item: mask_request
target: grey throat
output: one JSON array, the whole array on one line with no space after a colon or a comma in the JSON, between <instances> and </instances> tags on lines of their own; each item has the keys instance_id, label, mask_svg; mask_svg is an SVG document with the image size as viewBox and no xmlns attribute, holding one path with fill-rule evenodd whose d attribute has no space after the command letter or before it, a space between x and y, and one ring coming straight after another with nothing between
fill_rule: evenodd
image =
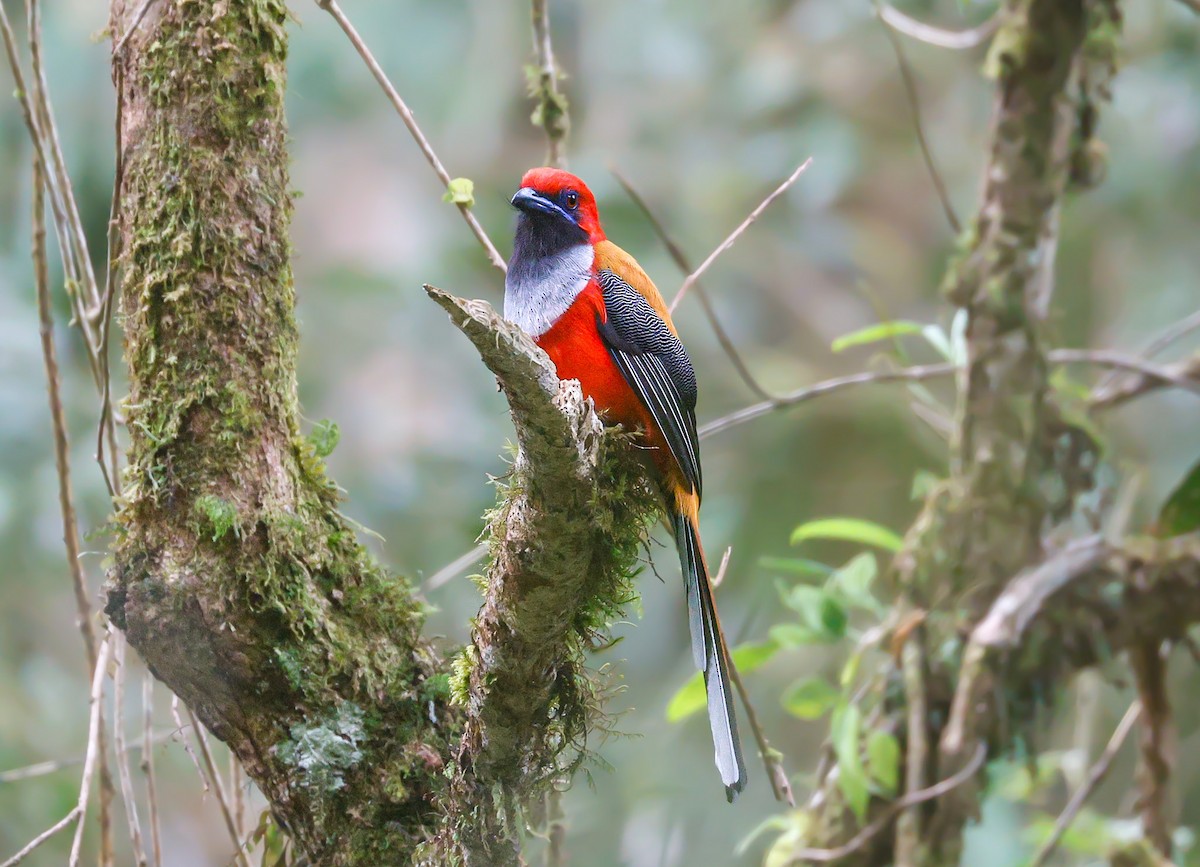
<instances>
[{"instance_id":1,"label":"grey throat","mask_svg":"<svg viewBox=\"0 0 1200 867\"><path fill-rule=\"evenodd\" d=\"M515 256L509 264L505 285L504 318L520 327L535 338L541 336L564 314L591 279L595 249L585 241L545 256Z\"/></svg>"}]
</instances>

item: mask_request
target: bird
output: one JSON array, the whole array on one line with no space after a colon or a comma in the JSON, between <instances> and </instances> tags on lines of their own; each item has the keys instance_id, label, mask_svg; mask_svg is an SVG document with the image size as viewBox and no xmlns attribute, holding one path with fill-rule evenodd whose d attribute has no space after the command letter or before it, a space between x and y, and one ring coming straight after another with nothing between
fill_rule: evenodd
<instances>
[{"instance_id":1,"label":"bird","mask_svg":"<svg viewBox=\"0 0 1200 867\"><path fill-rule=\"evenodd\" d=\"M701 544L698 521L703 486L696 421L697 382L694 369L661 294L634 257L606 238L593 193L579 177L559 168L541 167L527 171L510 203L518 210L514 246L505 281L504 318L522 328L551 357L560 380L576 380L605 422L638 431L664 498L665 520L674 535L684 577L693 660L703 676L716 762L730 804L747 784L731 689L733 664L717 612L708 564Z\"/></svg>"}]
</instances>

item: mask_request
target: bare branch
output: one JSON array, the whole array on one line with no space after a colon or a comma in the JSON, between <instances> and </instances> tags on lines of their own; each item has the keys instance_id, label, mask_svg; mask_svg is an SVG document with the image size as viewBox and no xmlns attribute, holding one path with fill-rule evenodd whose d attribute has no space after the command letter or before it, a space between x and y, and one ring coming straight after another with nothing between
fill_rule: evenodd
<instances>
[{"instance_id":1,"label":"bare branch","mask_svg":"<svg viewBox=\"0 0 1200 867\"><path fill-rule=\"evenodd\" d=\"M762 386L751 373L717 315L706 289L697 282L692 287L722 348L731 361L740 377L750 390L764 400L773 401L777 397ZM671 237L644 199L627 178L614 166L610 164L609 169L631 199L647 219L672 258L685 277L694 271L683 251Z\"/></svg>"},{"instance_id":2,"label":"bare branch","mask_svg":"<svg viewBox=\"0 0 1200 867\"><path fill-rule=\"evenodd\" d=\"M131 843L136 864L140 867L146 867L147 862L130 770L127 744L124 732L124 687L125 681L126 643L122 634L118 632L112 637L115 644L113 703L114 701L113 721L114 741L120 789L127 817Z\"/></svg>"},{"instance_id":3,"label":"bare branch","mask_svg":"<svg viewBox=\"0 0 1200 867\"><path fill-rule=\"evenodd\" d=\"M3 862L0 867L14 867L23 861L26 857L52 837L59 833L79 818L79 808L76 806L71 809L64 818L36 837L9 859Z\"/></svg>"},{"instance_id":4,"label":"bare branch","mask_svg":"<svg viewBox=\"0 0 1200 867\"><path fill-rule=\"evenodd\" d=\"M927 766L930 756L928 730L928 704L925 683L925 663L922 636L918 625L917 632L909 636L901 650L902 669L904 678L907 713L905 756L905 795L909 797L926 786ZM920 850L920 814L915 805L910 805L901 812L897 820L895 851L895 867L918 867Z\"/></svg>"},{"instance_id":5,"label":"bare branch","mask_svg":"<svg viewBox=\"0 0 1200 867\"><path fill-rule=\"evenodd\" d=\"M126 26L125 31L114 46L112 53L115 55L120 54L124 49L130 37L138 28L151 6L157 0L143 0L132 18Z\"/></svg>"},{"instance_id":6,"label":"bare branch","mask_svg":"<svg viewBox=\"0 0 1200 867\"><path fill-rule=\"evenodd\" d=\"M413 114L396 90L353 25L335 0L316 0L318 6L330 13L350 40L356 51L364 61L399 115L428 162L444 186L448 187L452 179L416 122ZM467 204L455 203L473 233L485 251L492 264L503 273L507 271L506 263Z\"/></svg>"},{"instance_id":7,"label":"bare branch","mask_svg":"<svg viewBox=\"0 0 1200 867\"><path fill-rule=\"evenodd\" d=\"M230 806L220 774L214 762L204 729L190 708L186 709L201 753L207 778L217 799L226 828L233 843L235 852L234 859L243 867L251 867Z\"/></svg>"},{"instance_id":8,"label":"bare branch","mask_svg":"<svg viewBox=\"0 0 1200 867\"><path fill-rule=\"evenodd\" d=\"M75 597L77 625L83 640L89 673L94 670L97 658L96 639L86 579L83 573L80 544L71 480L67 424L61 398L61 381L53 332L54 323L50 294L44 219L44 178L39 163L34 162L32 250L41 341L54 439L55 456L64 544Z\"/></svg>"},{"instance_id":9,"label":"bare branch","mask_svg":"<svg viewBox=\"0 0 1200 867\"><path fill-rule=\"evenodd\" d=\"M606 626L633 592L628 582L637 564L646 524L659 507L658 493L649 486L624 434L606 430L574 380L560 382L548 357L523 331L502 319L486 302L462 300L426 285L429 296L447 311L498 379L509 404L519 446L508 485L489 527L491 550L484 605L477 616L465 658L469 664L467 717L451 788L469 802L499 785L515 803L539 794L555 778L569 772L583 737L593 722L582 677L583 651L603 635ZM518 864L507 823L482 809L473 817L441 832L486 864Z\"/></svg>"},{"instance_id":10,"label":"bare branch","mask_svg":"<svg viewBox=\"0 0 1200 867\"><path fill-rule=\"evenodd\" d=\"M708 269L720 254L728 250L753 222L757 220L769 205L789 188L809 166L812 161L811 157L803 162L784 182L765 198L729 236L710 253L708 257L686 278L668 308L672 314L694 284Z\"/></svg>"},{"instance_id":11,"label":"bare branch","mask_svg":"<svg viewBox=\"0 0 1200 867\"><path fill-rule=\"evenodd\" d=\"M544 129L547 139L549 165L559 167L565 166L564 145L570 127L567 99L560 89L559 82L561 76L557 68L552 46L549 16L549 0L531 0L533 40L537 64L535 81L531 78L531 90L538 103L533 115L534 124Z\"/></svg>"},{"instance_id":12,"label":"bare branch","mask_svg":"<svg viewBox=\"0 0 1200 867\"><path fill-rule=\"evenodd\" d=\"M970 762L953 776L924 789L906 795L888 805L875 820L861 830L847 843L835 848L823 849L799 849L791 854L788 865L798 865L807 862L829 863L840 860L860 850L889 825L899 812L914 806L943 797L968 781L983 765L987 755L986 745L980 744Z\"/></svg>"},{"instance_id":13,"label":"bare branch","mask_svg":"<svg viewBox=\"0 0 1200 867\"><path fill-rule=\"evenodd\" d=\"M961 223L954 209L944 182L938 169L924 131L918 92L914 74L902 45L892 27L887 26L885 12L889 7L875 0L876 15L884 25L883 29L895 55L911 111L916 135L924 161L940 201L947 220L955 234L961 233Z\"/></svg>"},{"instance_id":14,"label":"bare branch","mask_svg":"<svg viewBox=\"0 0 1200 867\"><path fill-rule=\"evenodd\" d=\"M883 4L879 11L880 18L890 27L898 32L922 42L939 47L955 50L963 50L977 47L992 37L999 27L1000 21L1000 13L995 14L983 23L973 28L963 31L952 31L926 24L916 20L887 4Z\"/></svg>"},{"instance_id":15,"label":"bare branch","mask_svg":"<svg viewBox=\"0 0 1200 867\"><path fill-rule=\"evenodd\" d=\"M92 778L99 757L103 750L100 737L103 703L103 685L114 644L110 638L105 637L100 646L92 679L90 695L90 717L87 752L85 758L76 810L79 820L77 825L68 863L68 867L78 867Z\"/></svg>"},{"instance_id":16,"label":"bare branch","mask_svg":"<svg viewBox=\"0 0 1200 867\"><path fill-rule=\"evenodd\" d=\"M857 385L874 383L919 381L953 375L958 368L953 363L938 363L892 370L865 372L834 378L782 395L778 399L755 404L709 422L699 427L699 434L701 438L713 435L729 428L780 409L788 408L835 391Z\"/></svg>"},{"instance_id":17,"label":"bare branch","mask_svg":"<svg viewBox=\"0 0 1200 867\"><path fill-rule=\"evenodd\" d=\"M1134 702L1126 711L1111 737L1104 751L1090 769L1087 778L1072 795L1068 803L1058 818L1050 836L1041 846L1030 863L1030 867L1042 867L1055 851L1063 835L1068 829L1090 796L1105 778L1113 762L1141 714L1142 708L1140 703Z\"/></svg>"},{"instance_id":18,"label":"bare branch","mask_svg":"<svg viewBox=\"0 0 1200 867\"><path fill-rule=\"evenodd\" d=\"M1130 658L1142 710L1136 775L1139 792L1137 808L1140 815L1143 835L1166 857L1170 857L1172 849L1172 833L1177 823L1170 801L1170 782L1173 768L1177 761L1177 736L1166 684L1166 666L1163 654L1164 642L1151 636L1131 649Z\"/></svg>"},{"instance_id":19,"label":"bare branch","mask_svg":"<svg viewBox=\"0 0 1200 867\"><path fill-rule=\"evenodd\" d=\"M1200 328L1200 309L1194 313L1169 326L1153 337L1137 354L1142 358L1147 359L1153 357L1167 348L1173 343ZM1112 370L1097 383L1096 390L1101 391L1108 390L1120 375L1120 370Z\"/></svg>"},{"instance_id":20,"label":"bare branch","mask_svg":"<svg viewBox=\"0 0 1200 867\"><path fill-rule=\"evenodd\" d=\"M148 669L144 674L142 689L143 719L143 735L140 767L146 778L153 861L154 867L162 867L162 855L158 801L153 752L154 741L152 730L154 700L153 696L154 682L153 676Z\"/></svg>"},{"instance_id":21,"label":"bare branch","mask_svg":"<svg viewBox=\"0 0 1200 867\"><path fill-rule=\"evenodd\" d=\"M1154 374L1147 371L1132 377L1120 384L1106 388L1098 386L1093 391L1089 399L1089 405L1092 410L1104 410L1122 405L1144 395L1173 385L1177 381L1182 380L1194 383L1200 383L1200 353L1190 359L1168 365L1156 366Z\"/></svg>"},{"instance_id":22,"label":"bare branch","mask_svg":"<svg viewBox=\"0 0 1200 867\"><path fill-rule=\"evenodd\" d=\"M1188 375L1170 367L1157 365L1132 355L1113 350L1067 349L1058 349L1050 352L1047 356L1050 361L1061 364L1068 363L1081 363L1116 368L1137 373L1163 384L1168 384L1183 390L1200 394L1200 382Z\"/></svg>"},{"instance_id":23,"label":"bare branch","mask_svg":"<svg viewBox=\"0 0 1200 867\"><path fill-rule=\"evenodd\" d=\"M484 558L488 550L487 543L481 543L429 576L421 585L421 594L428 594L438 589Z\"/></svg>"}]
</instances>

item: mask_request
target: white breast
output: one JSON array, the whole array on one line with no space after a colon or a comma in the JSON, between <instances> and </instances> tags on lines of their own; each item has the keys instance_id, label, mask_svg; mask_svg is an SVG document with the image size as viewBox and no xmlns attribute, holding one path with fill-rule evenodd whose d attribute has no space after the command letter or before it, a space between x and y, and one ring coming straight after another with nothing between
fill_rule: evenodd
<instances>
[{"instance_id":1,"label":"white breast","mask_svg":"<svg viewBox=\"0 0 1200 867\"><path fill-rule=\"evenodd\" d=\"M590 244L585 243L572 246L548 256L520 256L510 262L505 284L504 317L534 337L544 334L566 311L590 281L595 249Z\"/></svg>"}]
</instances>

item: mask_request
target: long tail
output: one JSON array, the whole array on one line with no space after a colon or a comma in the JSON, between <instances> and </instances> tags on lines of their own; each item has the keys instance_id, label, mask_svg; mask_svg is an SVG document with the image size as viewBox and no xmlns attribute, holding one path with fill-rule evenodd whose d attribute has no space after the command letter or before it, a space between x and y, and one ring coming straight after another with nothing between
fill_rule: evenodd
<instances>
[{"instance_id":1,"label":"long tail","mask_svg":"<svg viewBox=\"0 0 1200 867\"><path fill-rule=\"evenodd\" d=\"M704 674L710 724L715 750L715 761L725 787L728 801L732 803L746 785L746 775L732 694L730 674L732 663L716 609L707 564L700 541L694 507L689 516L673 509L670 516L681 561L687 596L693 656L698 669Z\"/></svg>"}]
</instances>

